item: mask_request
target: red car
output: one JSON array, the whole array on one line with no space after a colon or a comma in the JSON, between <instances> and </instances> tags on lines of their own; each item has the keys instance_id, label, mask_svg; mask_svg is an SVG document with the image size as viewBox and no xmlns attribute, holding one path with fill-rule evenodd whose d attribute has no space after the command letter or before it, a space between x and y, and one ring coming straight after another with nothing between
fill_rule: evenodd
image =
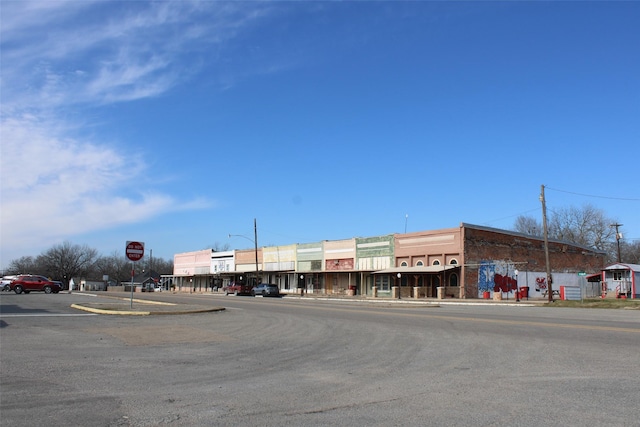
<instances>
[{"instance_id":1,"label":"red car","mask_svg":"<svg viewBox=\"0 0 640 427\"><path fill-rule=\"evenodd\" d=\"M50 280L43 276L35 275L20 275L11 282L9 288L17 294L25 293L26 295L32 291L41 291L47 293L59 293L62 289L60 282L55 282Z\"/></svg>"},{"instance_id":2,"label":"red car","mask_svg":"<svg viewBox=\"0 0 640 427\"><path fill-rule=\"evenodd\" d=\"M245 283L239 283L233 282L223 287L223 290L226 295L232 294L237 296L238 295L252 295L253 286Z\"/></svg>"}]
</instances>

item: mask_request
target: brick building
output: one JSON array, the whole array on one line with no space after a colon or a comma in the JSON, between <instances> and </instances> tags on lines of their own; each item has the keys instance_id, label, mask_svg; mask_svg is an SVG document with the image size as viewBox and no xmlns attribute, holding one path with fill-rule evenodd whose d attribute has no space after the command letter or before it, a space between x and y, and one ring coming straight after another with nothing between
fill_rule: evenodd
<instances>
[{"instance_id":1,"label":"brick building","mask_svg":"<svg viewBox=\"0 0 640 427\"><path fill-rule=\"evenodd\" d=\"M193 258L193 253L175 255L174 278L180 283L188 279L189 283L217 283L221 280L236 281L259 268L259 280L266 283L275 283L284 292L302 292L318 294L356 294L374 297L419 298L453 297L458 298L487 298L498 292L508 298L515 295L515 291L525 288L529 297L545 297L548 289L545 256L545 244L542 238L505 230L462 223L459 227L400 234L259 248L255 250L229 251L226 271L216 268L215 251L207 254L212 258L210 271L204 271L206 262L197 256L198 268L189 268L184 261ZM554 292L560 286L579 287L580 276L601 271L604 265L605 253L563 241L549 240L547 244Z\"/></svg>"}]
</instances>

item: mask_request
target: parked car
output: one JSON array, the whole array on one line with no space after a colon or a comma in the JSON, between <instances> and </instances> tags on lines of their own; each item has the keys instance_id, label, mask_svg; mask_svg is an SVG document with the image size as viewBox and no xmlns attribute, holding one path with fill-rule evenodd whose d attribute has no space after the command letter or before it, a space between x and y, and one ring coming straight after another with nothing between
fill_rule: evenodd
<instances>
[{"instance_id":1,"label":"parked car","mask_svg":"<svg viewBox=\"0 0 640 427\"><path fill-rule=\"evenodd\" d=\"M252 295L252 286L245 283L241 283L231 282L231 283L223 287L223 292L227 295L231 294L236 295Z\"/></svg>"},{"instance_id":2,"label":"parked car","mask_svg":"<svg viewBox=\"0 0 640 427\"><path fill-rule=\"evenodd\" d=\"M278 286L273 284L259 284L253 288L251 293L255 296L260 295L264 297L268 296L273 297L279 297L280 295Z\"/></svg>"},{"instance_id":3,"label":"parked car","mask_svg":"<svg viewBox=\"0 0 640 427\"><path fill-rule=\"evenodd\" d=\"M60 282L54 282L43 276L35 275L20 275L10 283L10 290L14 291L17 295L23 293L27 294L33 291L41 291L47 293L59 293L62 289Z\"/></svg>"},{"instance_id":4,"label":"parked car","mask_svg":"<svg viewBox=\"0 0 640 427\"><path fill-rule=\"evenodd\" d=\"M157 283L146 283L141 286L141 292L158 292L162 290L161 285Z\"/></svg>"},{"instance_id":5,"label":"parked car","mask_svg":"<svg viewBox=\"0 0 640 427\"><path fill-rule=\"evenodd\" d=\"M1 278L0 286L0 290L3 291L10 291L10 283L18 277L16 276L5 276Z\"/></svg>"}]
</instances>

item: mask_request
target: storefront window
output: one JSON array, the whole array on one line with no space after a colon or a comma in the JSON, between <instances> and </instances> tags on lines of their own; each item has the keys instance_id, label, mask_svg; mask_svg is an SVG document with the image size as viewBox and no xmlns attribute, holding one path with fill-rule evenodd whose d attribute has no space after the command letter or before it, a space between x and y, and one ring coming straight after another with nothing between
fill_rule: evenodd
<instances>
[{"instance_id":1,"label":"storefront window","mask_svg":"<svg viewBox=\"0 0 640 427\"><path fill-rule=\"evenodd\" d=\"M450 275L449 280L449 286L456 287L458 286L458 275L454 273Z\"/></svg>"},{"instance_id":2,"label":"storefront window","mask_svg":"<svg viewBox=\"0 0 640 427\"><path fill-rule=\"evenodd\" d=\"M375 281L375 285L378 289L379 291L388 292L390 291L390 280L388 275L377 275Z\"/></svg>"}]
</instances>

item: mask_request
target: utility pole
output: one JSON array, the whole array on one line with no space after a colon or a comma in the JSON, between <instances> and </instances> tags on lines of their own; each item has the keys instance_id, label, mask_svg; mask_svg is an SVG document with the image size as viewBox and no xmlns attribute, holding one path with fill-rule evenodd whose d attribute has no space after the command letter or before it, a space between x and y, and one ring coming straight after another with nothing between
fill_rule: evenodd
<instances>
[{"instance_id":1,"label":"utility pole","mask_svg":"<svg viewBox=\"0 0 640 427\"><path fill-rule=\"evenodd\" d=\"M553 301L553 294L551 272L549 258L548 235L547 219L546 210L546 203L544 189L545 191L545 186L541 185L540 199L542 206L543 228L545 253L546 271L548 299L549 303Z\"/></svg>"},{"instance_id":2,"label":"utility pole","mask_svg":"<svg viewBox=\"0 0 640 427\"><path fill-rule=\"evenodd\" d=\"M620 224L616 222L617 223L609 225L612 227L615 227L616 231L617 249L617 262L621 264L620 238L621 240L622 235L619 231L619 227L623 226L623 224Z\"/></svg>"},{"instance_id":3,"label":"utility pole","mask_svg":"<svg viewBox=\"0 0 640 427\"><path fill-rule=\"evenodd\" d=\"M257 230L257 222L255 217L254 219L254 236L255 256L256 277L256 281L255 285L257 286L258 285L260 281L258 277L259 276L258 259L258 251Z\"/></svg>"}]
</instances>

